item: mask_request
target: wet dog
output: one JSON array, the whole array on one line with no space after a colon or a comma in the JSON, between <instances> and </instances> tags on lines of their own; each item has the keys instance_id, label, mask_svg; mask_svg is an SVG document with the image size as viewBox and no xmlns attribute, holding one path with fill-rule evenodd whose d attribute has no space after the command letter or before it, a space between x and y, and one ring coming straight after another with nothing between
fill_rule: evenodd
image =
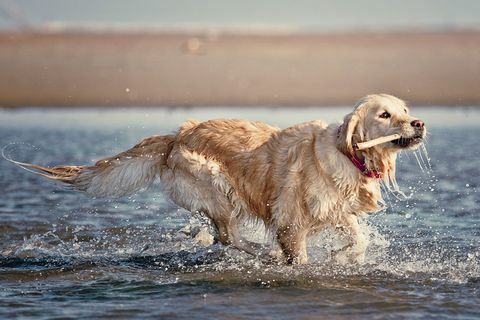
<instances>
[{"instance_id":1,"label":"wet dog","mask_svg":"<svg viewBox=\"0 0 480 320\"><path fill-rule=\"evenodd\" d=\"M115 156L101 160L92 166L59 166L48 168L32 164L14 162L25 168L34 169L43 176L66 183L76 189L97 197L126 195L140 190L160 178L166 194L178 205L192 212L202 212L211 219L218 230L218 239L222 244L231 245L250 253L255 253L255 244L245 241L239 234L239 225L247 220L261 221L275 236L287 263L307 263L306 238L331 225L348 238L348 245L338 252L338 256L354 261L362 259L368 243L359 228L358 217L381 209L382 197L380 187L382 182L390 188L398 189L395 179L395 164L398 151L416 148L422 143L426 130L423 122L411 116L405 103L394 96L383 94L365 96L344 119L343 124L327 124L318 120L300 124L282 130L263 123L237 120L186 121L175 134L148 137L132 148ZM356 143L391 134L400 134L401 138L360 151L354 149Z\"/></svg>"}]
</instances>

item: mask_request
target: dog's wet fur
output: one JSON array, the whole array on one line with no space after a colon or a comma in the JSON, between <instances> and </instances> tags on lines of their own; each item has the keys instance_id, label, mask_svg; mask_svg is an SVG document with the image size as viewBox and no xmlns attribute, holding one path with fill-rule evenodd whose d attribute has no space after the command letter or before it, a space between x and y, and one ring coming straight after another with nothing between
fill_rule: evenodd
<instances>
[{"instance_id":1,"label":"dog's wet fur","mask_svg":"<svg viewBox=\"0 0 480 320\"><path fill-rule=\"evenodd\" d=\"M423 122L411 116L404 101L388 94L373 94L361 99L350 114L346 115L342 124L330 124L317 120L296 125L282 130L264 123L239 120L213 120L202 122L192 120L185 122L175 134L148 137L132 148L113 157L100 160L94 166L59 166L51 168L12 161L25 168L34 169L43 176L69 184L74 188L97 197L106 196L120 196L136 192L151 184L155 179L160 178L165 193L178 205L192 212L202 212L211 219L218 230L218 239L222 244L231 245L253 254L257 253L256 244L245 241L239 234L239 224L249 220L261 221L274 234L287 263L307 263L306 238L330 225L343 233L349 244L334 254L341 261L362 261L369 240L361 232L357 219L360 215L379 211L383 202L380 187L382 181L388 186L396 187L395 164L398 151L418 148L427 133ZM392 134L400 134L402 138L360 151L353 149L354 144ZM369 169L380 173L381 179L367 177L349 160L354 153Z\"/></svg>"}]
</instances>

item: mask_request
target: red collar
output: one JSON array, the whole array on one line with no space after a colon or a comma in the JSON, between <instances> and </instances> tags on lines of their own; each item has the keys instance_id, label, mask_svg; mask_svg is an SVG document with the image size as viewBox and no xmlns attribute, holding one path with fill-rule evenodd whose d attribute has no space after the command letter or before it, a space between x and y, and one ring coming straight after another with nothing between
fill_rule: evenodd
<instances>
[{"instance_id":1,"label":"red collar","mask_svg":"<svg viewBox=\"0 0 480 320\"><path fill-rule=\"evenodd\" d=\"M354 154L349 156L350 161L361 171L364 176L371 178L379 179L382 178L382 174L379 172L375 170L371 170L366 167L365 161L360 159L356 154Z\"/></svg>"},{"instance_id":2,"label":"red collar","mask_svg":"<svg viewBox=\"0 0 480 320\"><path fill-rule=\"evenodd\" d=\"M355 167L359 169L364 176L371 178L379 179L382 178L382 173L375 170L371 170L367 168L365 161L361 159L354 153L355 154L346 155ZM341 131L342 125L340 125L337 130L337 137L339 136Z\"/></svg>"}]
</instances>

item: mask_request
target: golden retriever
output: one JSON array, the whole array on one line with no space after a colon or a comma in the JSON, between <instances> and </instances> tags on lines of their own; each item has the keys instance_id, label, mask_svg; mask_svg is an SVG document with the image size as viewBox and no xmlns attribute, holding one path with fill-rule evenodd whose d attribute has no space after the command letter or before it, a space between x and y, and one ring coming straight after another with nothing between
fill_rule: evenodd
<instances>
[{"instance_id":1,"label":"golden retriever","mask_svg":"<svg viewBox=\"0 0 480 320\"><path fill-rule=\"evenodd\" d=\"M51 168L17 162L21 166L40 170L39 174L71 185L76 189L95 196L120 196L138 191L159 177L167 195L178 205L192 212L202 212L211 219L218 230L218 239L222 244L231 245L251 253L255 246L239 237L239 224L250 219L261 221L274 234L287 263L307 263L306 238L329 226L342 230L349 244L338 253L349 260L361 260L368 243L359 228L357 216L381 210L382 197L380 185L382 181L389 187L398 188L395 179L395 165L397 153L404 149L414 149L422 143L426 130L423 122L411 116L405 102L388 94L374 94L362 98L351 113L344 117L343 124L327 124L320 120L299 124L283 130L262 123L239 120L213 120L202 122L191 120L183 124L175 134L148 137L132 148L113 157L101 160L92 166L58 166ZM401 134L400 139L359 151L353 147L356 143L396 133Z\"/></svg>"}]
</instances>

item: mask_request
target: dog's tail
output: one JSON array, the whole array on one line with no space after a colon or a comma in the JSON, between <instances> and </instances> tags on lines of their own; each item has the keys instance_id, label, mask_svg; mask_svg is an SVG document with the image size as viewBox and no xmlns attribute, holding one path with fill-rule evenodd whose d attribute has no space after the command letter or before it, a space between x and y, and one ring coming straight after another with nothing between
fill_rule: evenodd
<instances>
[{"instance_id":1,"label":"dog's tail","mask_svg":"<svg viewBox=\"0 0 480 320\"><path fill-rule=\"evenodd\" d=\"M18 165L26 170L40 175L50 179L63 182L77 190L82 191L96 197L105 197L110 196L117 197L134 193L148 186L158 177L160 172L165 165L170 152L172 150L175 139L175 135L168 135L164 136L152 136L143 140L132 148L115 156L97 161L95 165L91 166L57 166L49 168L33 164L19 162L6 157L2 151L3 157L7 160Z\"/></svg>"}]
</instances>

